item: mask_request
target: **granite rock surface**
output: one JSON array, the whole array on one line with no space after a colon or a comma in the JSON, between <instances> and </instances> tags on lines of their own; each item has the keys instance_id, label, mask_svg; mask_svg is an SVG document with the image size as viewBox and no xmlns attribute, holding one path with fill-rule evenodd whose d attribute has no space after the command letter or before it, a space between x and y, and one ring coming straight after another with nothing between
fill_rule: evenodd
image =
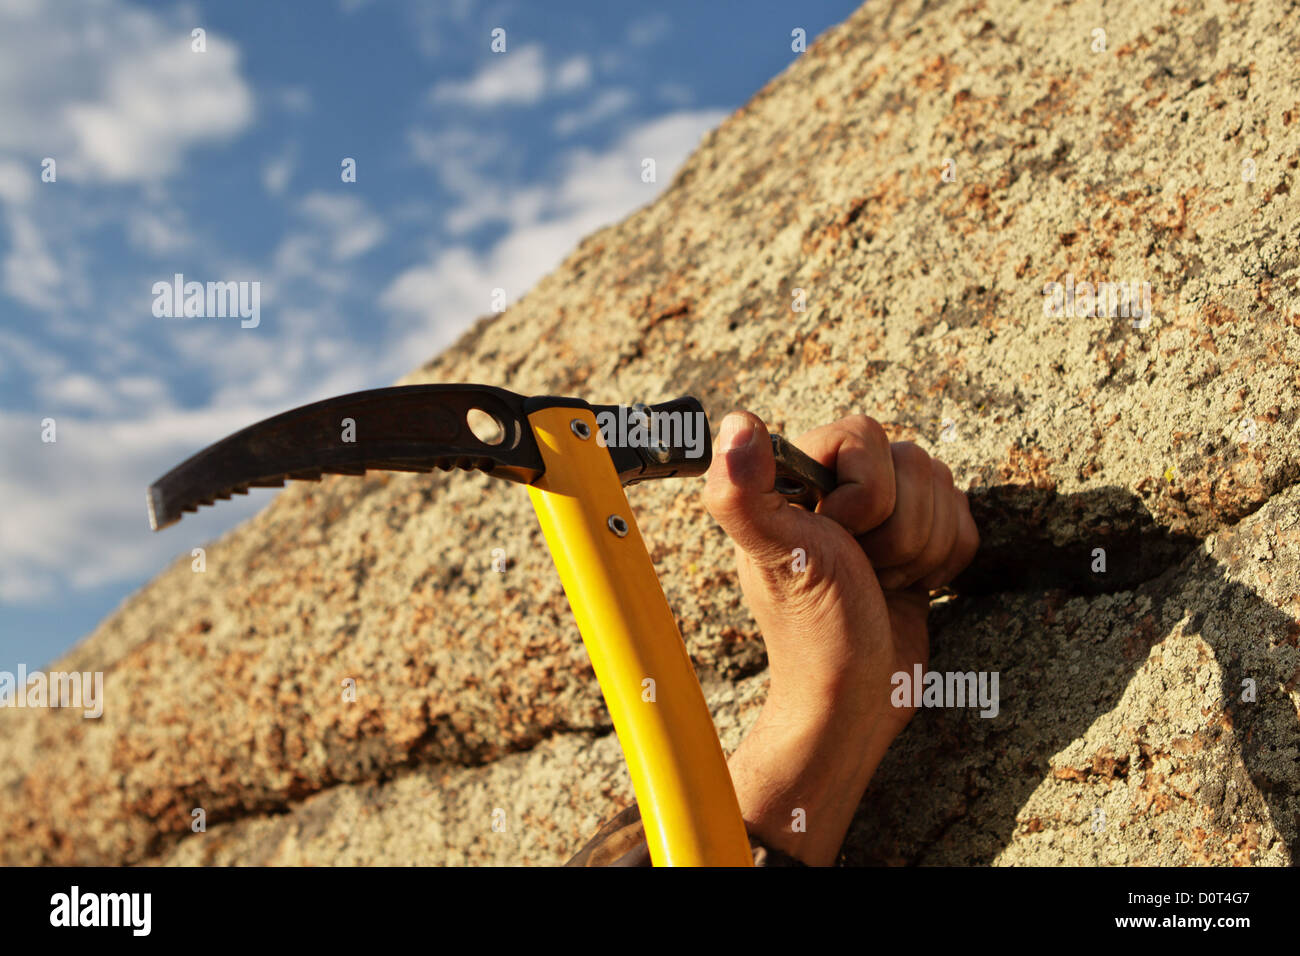
<instances>
[{"instance_id":1,"label":"granite rock surface","mask_svg":"<svg viewBox=\"0 0 1300 956\"><path fill-rule=\"evenodd\" d=\"M934 606L932 669L999 673L1000 710L923 709L898 741L870 787L843 851L848 864L1290 864L1300 833L1300 196L1292 195L1300 159L1300 12L1293 3L1190 0L1049 2L873 2L827 33L705 139L658 200L587 239L508 312L486 318L406 382L474 381L607 403L698 395L713 417L746 406L789 435L860 410L949 463L982 528L984 548L961 588ZM632 795L605 709L525 493L481 475L372 474L290 486L262 513L208 548L206 573L192 574L188 555L128 600L57 667L105 671L107 708L99 721L56 710L0 714L0 863L559 863ZM736 746L764 698L765 652L736 586L730 545L701 506L699 481L633 486L628 492L728 748ZM1151 307L1138 317L1090 306L1086 282L1148 289ZM173 528L178 555L198 544ZM203 808L207 832L190 830L195 808ZM507 554L507 571L492 571L494 548Z\"/></svg>"}]
</instances>

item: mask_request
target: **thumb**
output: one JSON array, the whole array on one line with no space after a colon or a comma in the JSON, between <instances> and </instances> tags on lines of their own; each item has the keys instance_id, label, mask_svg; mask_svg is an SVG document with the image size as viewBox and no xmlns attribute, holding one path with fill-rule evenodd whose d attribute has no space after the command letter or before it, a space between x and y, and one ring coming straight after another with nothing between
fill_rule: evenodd
<instances>
[{"instance_id":1,"label":"thumb","mask_svg":"<svg viewBox=\"0 0 1300 956\"><path fill-rule=\"evenodd\" d=\"M748 411L731 412L721 424L715 455L707 476L703 499L709 512L741 550L760 563L787 562L794 547L807 546L807 534L799 512L775 491L775 464L768 431L761 419Z\"/></svg>"}]
</instances>

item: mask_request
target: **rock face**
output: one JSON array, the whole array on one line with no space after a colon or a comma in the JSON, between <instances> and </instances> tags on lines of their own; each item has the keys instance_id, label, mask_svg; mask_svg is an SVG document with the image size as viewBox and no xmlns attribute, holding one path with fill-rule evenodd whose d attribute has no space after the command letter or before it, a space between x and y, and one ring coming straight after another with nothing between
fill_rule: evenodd
<instances>
[{"instance_id":1,"label":"rock face","mask_svg":"<svg viewBox=\"0 0 1300 956\"><path fill-rule=\"evenodd\" d=\"M1300 836L1300 299L1299 98L1289 82L1300 50L1300 21L1267 2L1106 3L923 2L871 3L820 40L705 140L659 201L584 241L559 269L503 315L486 319L408 381L478 381L605 402L699 395L714 416L746 406L789 435L858 410L946 460L971 498L986 546L959 593L934 608L932 669L999 672L1000 711L922 709L879 770L843 850L847 863L1289 864ZM59 711L6 711L0 743L0 862L559 863L631 797L626 771L568 608L523 490L478 475L373 475L292 486L261 514L210 548L206 575L180 562L128 601L60 666L106 672L107 708L98 722ZM756 714L766 683L762 644L739 596L729 544L702 508L697 481L628 490L729 750ZM1150 321L1088 313L1082 282L1149 282ZM1073 313L1052 314L1045 284L1075 284ZM207 833L190 832L195 807L206 811ZM505 574L490 569L496 547L509 555ZM343 702L345 679L356 680L357 702Z\"/></svg>"}]
</instances>

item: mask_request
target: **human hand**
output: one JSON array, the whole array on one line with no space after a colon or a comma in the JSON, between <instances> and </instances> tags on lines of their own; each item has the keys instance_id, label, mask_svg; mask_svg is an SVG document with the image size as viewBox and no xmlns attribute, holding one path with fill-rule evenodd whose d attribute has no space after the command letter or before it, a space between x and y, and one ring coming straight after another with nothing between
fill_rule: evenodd
<instances>
[{"instance_id":1,"label":"human hand","mask_svg":"<svg viewBox=\"0 0 1300 956\"><path fill-rule=\"evenodd\" d=\"M888 746L912 716L912 708L890 706L891 675L928 662L928 591L950 581L974 556L979 540L965 495L954 488L950 469L910 442L890 443L880 424L865 416L853 416L805 433L795 444L836 473L839 486L811 513L790 505L774 489L775 465L765 424L744 411L725 418L705 490L705 505L735 543L740 584L766 644L771 686L761 715L729 764L749 828L779 848L808 862L833 863L861 794ZM790 830L794 811L803 810L806 832Z\"/></svg>"}]
</instances>

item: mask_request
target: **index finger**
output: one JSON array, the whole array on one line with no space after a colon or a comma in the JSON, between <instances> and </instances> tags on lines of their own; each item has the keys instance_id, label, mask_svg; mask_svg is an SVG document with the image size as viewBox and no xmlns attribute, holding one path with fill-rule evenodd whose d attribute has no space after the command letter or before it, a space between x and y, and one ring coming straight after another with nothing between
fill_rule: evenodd
<instances>
[{"instance_id":1,"label":"index finger","mask_svg":"<svg viewBox=\"0 0 1300 956\"><path fill-rule=\"evenodd\" d=\"M881 525L893 513L896 496L895 478L889 439L880 423L861 413L805 432L795 442L801 450L836 473L838 486L820 502L816 513L832 518L854 535L863 534Z\"/></svg>"}]
</instances>

